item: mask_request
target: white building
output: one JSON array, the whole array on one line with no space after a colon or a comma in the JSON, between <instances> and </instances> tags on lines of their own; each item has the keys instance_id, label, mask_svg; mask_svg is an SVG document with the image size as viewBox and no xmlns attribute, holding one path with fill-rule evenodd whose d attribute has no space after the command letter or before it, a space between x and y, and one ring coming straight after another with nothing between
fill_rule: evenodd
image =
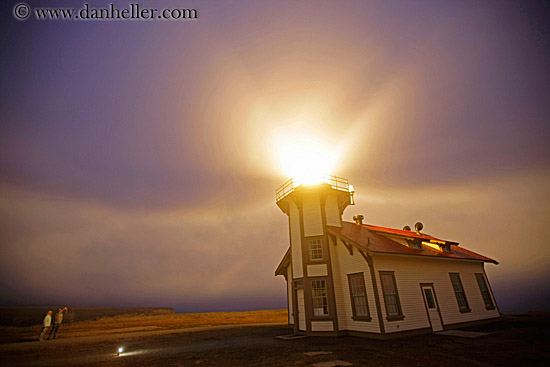
<instances>
[{"instance_id":1,"label":"white building","mask_svg":"<svg viewBox=\"0 0 550 367\"><path fill-rule=\"evenodd\" d=\"M289 321L296 333L304 332L310 335L357 335L384 338L456 328L500 317L484 268L485 263L499 264L494 260L458 246L458 243L439 239L421 232L422 224L418 222L414 231L407 227L402 230L363 224L361 215L354 217L355 223L341 221L343 212L348 205L353 204L353 190L347 180L327 175L323 184L301 185L291 179L277 190L277 205L289 218L290 246L274 274L284 276L287 282Z\"/></svg>"}]
</instances>

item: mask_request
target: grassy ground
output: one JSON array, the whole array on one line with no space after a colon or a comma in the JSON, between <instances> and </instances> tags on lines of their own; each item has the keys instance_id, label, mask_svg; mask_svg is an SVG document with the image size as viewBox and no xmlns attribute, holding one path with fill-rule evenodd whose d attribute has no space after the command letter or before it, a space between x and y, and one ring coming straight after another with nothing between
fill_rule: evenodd
<instances>
[{"instance_id":1,"label":"grassy ground","mask_svg":"<svg viewBox=\"0 0 550 367\"><path fill-rule=\"evenodd\" d=\"M110 317L124 314L141 315L173 314L175 309L169 308L137 307L92 307L70 306L65 314L64 319L64 324L71 324L75 322L79 322L91 320L96 320L102 317ZM10 307L6 306L0 307L0 326L31 326L41 324L44 317L49 309L55 313L58 308L65 305L41 305L39 306L16 306Z\"/></svg>"},{"instance_id":2,"label":"grassy ground","mask_svg":"<svg viewBox=\"0 0 550 367\"><path fill-rule=\"evenodd\" d=\"M172 366L176 367L191 366L308 366L321 361L340 360L351 362L355 366L429 366L448 367L461 366L550 366L550 352L548 348L550 337L550 313L531 313L504 316L499 322L468 328L474 331L485 331L491 334L478 339L469 339L431 334L388 340L376 340L353 337L312 337L290 340L280 340L273 336L291 333L291 328L285 325L263 325L243 327L238 325L231 325L220 328L178 329L80 337L68 337L56 341L15 343L0 345L0 366ZM324 351L330 354L307 357L304 352ZM121 356L116 356L116 349L120 346L126 347Z\"/></svg>"},{"instance_id":3,"label":"grassy ground","mask_svg":"<svg viewBox=\"0 0 550 367\"><path fill-rule=\"evenodd\" d=\"M286 310L268 310L241 312L222 312L178 314L168 313L132 314L122 314L114 316L98 317L94 320L75 322L70 325L63 323L58 334L58 338L68 338L119 333L142 331L165 330L197 327L242 324L273 323L286 323L288 314ZM28 327L20 327L8 326L0 327L0 343L5 343L21 341L36 340L40 332L40 324Z\"/></svg>"}]
</instances>

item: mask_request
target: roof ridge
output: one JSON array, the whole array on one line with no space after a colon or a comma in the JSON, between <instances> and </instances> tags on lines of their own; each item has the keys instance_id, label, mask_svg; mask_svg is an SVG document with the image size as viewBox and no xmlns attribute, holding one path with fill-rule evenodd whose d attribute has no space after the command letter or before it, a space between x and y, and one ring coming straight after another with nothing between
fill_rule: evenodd
<instances>
[{"instance_id":1,"label":"roof ridge","mask_svg":"<svg viewBox=\"0 0 550 367\"><path fill-rule=\"evenodd\" d=\"M459 244L458 242L450 240L444 240L431 235L424 232L418 232L412 231L389 227L380 226L371 224L359 224L354 222L342 221L345 223L353 224L361 226L377 232L380 232L392 234L400 236L408 236L418 238L431 240L445 242L454 245L458 246Z\"/></svg>"}]
</instances>

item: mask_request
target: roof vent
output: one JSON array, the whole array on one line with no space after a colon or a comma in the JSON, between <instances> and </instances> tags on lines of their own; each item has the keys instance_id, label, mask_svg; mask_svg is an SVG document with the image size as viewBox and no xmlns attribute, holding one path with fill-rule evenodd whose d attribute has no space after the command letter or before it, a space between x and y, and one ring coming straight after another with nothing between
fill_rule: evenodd
<instances>
[{"instance_id":1,"label":"roof vent","mask_svg":"<svg viewBox=\"0 0 550 367\"><path fill-rule=\"evenodd\" d=\"M406 224L403 228L403 230L410 231L411 231L411 227L407 225Z\"/></svg>"},{"instance_id":2,"label":"roof vent","mask_svg":"<svg viewBox=\"0 0 550 367\"><path fill-rule=\"evenodd\" d=\"M356 223L357 224L362 225L363 223L364 216L362 215L355 215L353 218L353 219Z\"/></svg>"},{"instance_id":3,"label":"roof vent","mask_svg":"<svg viewBox=\"0 0 550 367\"><path fill-rule=\"evenodd\" d=\"M423 224L421 222L417 222L415 225L415 230L417 234L420 234L420 232L423 228Z\"/></svg>"}]
</instances>

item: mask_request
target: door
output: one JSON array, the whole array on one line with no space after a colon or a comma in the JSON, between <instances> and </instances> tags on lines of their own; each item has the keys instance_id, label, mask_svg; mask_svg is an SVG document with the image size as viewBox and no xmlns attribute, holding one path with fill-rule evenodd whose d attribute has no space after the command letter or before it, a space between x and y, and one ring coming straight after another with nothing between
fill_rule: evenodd
<instances>
[{"instance_id":1,"label":"door","mask_svg":"<svg viewBox=\"0 0 550 367\"><path fill-rule=\"evenodd\" d=\"M298 330L302 331L306 331L306 324L305 307L304 292L303 288L301 289L297 289L297 298L298 312L298 316L296 321L298 322Z\"/></svg>"},{"instance_id":2,"label":"door","mask_svg":"<svg viewBox=\"0 0 550 367\"><path fill-rule=\"evenodd\" d=\"M431 284L421 284L421 288L427 313L433 332L441 331L443 330L443 326L440 314L436 296L433 285Z\"/></svg>"}]
</instances>

